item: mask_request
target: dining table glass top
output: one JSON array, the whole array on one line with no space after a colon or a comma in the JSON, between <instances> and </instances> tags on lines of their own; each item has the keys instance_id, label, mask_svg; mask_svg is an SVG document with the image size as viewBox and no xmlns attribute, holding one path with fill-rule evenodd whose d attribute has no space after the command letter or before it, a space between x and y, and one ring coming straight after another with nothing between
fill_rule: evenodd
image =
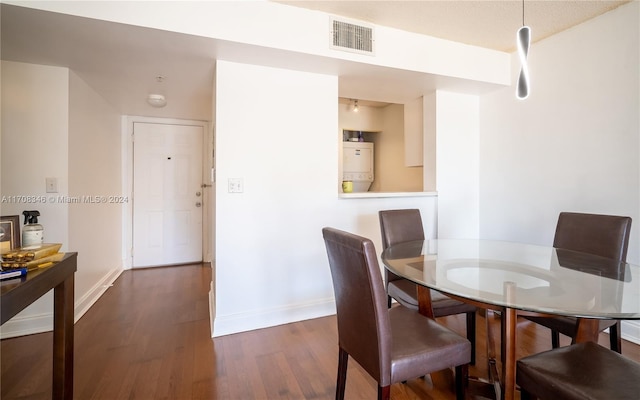
<instances>
[{"instance_id":1,"label":"dining table glass top","mask_svg":"<svg viewBox=\"0 0 640 400\"><path fill-rule=\"evenodd\" d=\"M526 311L578 317L616 319L640 319L640 266L582 253L557 248L512 242L481 240L456 240L434 239L401 243L390 247L383 252L381 258L387 269L395 274L444 293L492 305Z\"/></svg>"}]
</instances>

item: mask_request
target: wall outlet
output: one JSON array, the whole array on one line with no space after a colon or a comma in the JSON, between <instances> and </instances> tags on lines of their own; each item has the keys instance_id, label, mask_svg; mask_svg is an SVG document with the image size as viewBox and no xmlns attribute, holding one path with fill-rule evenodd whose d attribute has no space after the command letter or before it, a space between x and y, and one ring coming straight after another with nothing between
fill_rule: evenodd
<instances>
[{"instance_id":1,"label":"wall outlet","mask_svg":"<svg viewBox=\"0 0 640 400\"><path fill-rule=\"evenodd\" d=\"M229 178L228 181L228 192L231 193L242 193L243 191L243 182L242 178Z\"/></svg>"},{"instance_id":2,"label":"wall outlet","mask_svg":"<svg viewBox=\"0 0 640 400\"><path fill-rule=\"evenodd\" d=\"M57 178L47 178L45 179L46 183L46 192L49 193L56 193L58 192L57 183Z\"/></svg>"}]
</instances>

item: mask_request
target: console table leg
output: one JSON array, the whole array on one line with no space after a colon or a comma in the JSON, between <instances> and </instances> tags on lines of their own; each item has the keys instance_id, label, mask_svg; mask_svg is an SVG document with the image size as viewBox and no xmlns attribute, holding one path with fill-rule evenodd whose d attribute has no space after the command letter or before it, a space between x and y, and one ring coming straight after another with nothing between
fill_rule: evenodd
<instances>
[{"instance_id":1,"label":"console table leg","mask_svg":"<svg viewBox=\"0 0 640 400\"><path fill-rule=\"evenodd\" d=\"M72 275L54 288L54 316L53 339L53 399L58 399L73 400L73 386L74 344L74 276Z\"/></svg>"}]
</instances>

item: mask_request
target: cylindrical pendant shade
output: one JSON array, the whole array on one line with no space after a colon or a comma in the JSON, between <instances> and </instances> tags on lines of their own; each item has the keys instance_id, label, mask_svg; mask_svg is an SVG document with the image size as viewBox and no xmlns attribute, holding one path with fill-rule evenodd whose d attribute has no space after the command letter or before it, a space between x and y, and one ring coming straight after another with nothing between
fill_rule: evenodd
<instances>
[{"instance_id":1,"label":"cylindrical pendant shade","mask_svg":"<svg viewBox=\"0 0 640 400\"><path fill-rule=\"evenodd\" d=\"M529 71L527 63L527 59L530 43L531 31L528 26L522 26L517 33L517 50L521 65L521 68L517 82L516 93L517 98L522 99L526 99L529 95Z\"/></svg>"}]
</instances>

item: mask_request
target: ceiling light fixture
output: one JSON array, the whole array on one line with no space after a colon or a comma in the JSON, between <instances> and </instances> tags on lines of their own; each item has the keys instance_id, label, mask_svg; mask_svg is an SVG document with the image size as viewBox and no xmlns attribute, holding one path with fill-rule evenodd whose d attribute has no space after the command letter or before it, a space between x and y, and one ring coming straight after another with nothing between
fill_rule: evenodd
<instances>
[{"instance_id":1,"label":"ceiling light fixture","mask_svg":"<svg viewBox=\"0 0 640 400\"><path fill-rule=\"evenodd\" d=\"M147 98L147 103L154 107L160 108L166 106L167 102L165 96L164 96L160 94L149 94Z\"/></svg>"},{"instance_id":2,"label":"ceiling light fixture","mask_svg":"<svg viewBox=\"0 0 640 400\"><path fill-rule=\"evenodd\" d=\"M522 2L522 27L517 32L517 52L520 60L521 66L516 88L516 98L523 100L529 96L529 71L527 62L527 58L530 45L531 33L530 27L526 26L524 22L524 0Z\"/></svg>"},{"instance_id":3,"label":"ceiling light fixture","mask_svg":"<svg viewBox=\"0 0 640 400\"><path fill-rule=\"evenodd\" d=\"M358 100L357 99L353 101L355 102L353 109L353 112L357 113L359 110L358 104Z\"/></svg>"},{"instance_id":4,"label":"ceiling light fixture","mask_svg":"<svg viewBox=\"0 0 640 400\"><path fill-rule=\"evenodd\" d=\"M162 89L162 84L165 80L165 76L159 75L155 77L156 84L154 89L153 89L155 93L152 93L147 96L147 103L152 106L157 108L161 108L166 106L167 102L165 96L159 93L165 92Z\"/></svg>"}]
</instances>

